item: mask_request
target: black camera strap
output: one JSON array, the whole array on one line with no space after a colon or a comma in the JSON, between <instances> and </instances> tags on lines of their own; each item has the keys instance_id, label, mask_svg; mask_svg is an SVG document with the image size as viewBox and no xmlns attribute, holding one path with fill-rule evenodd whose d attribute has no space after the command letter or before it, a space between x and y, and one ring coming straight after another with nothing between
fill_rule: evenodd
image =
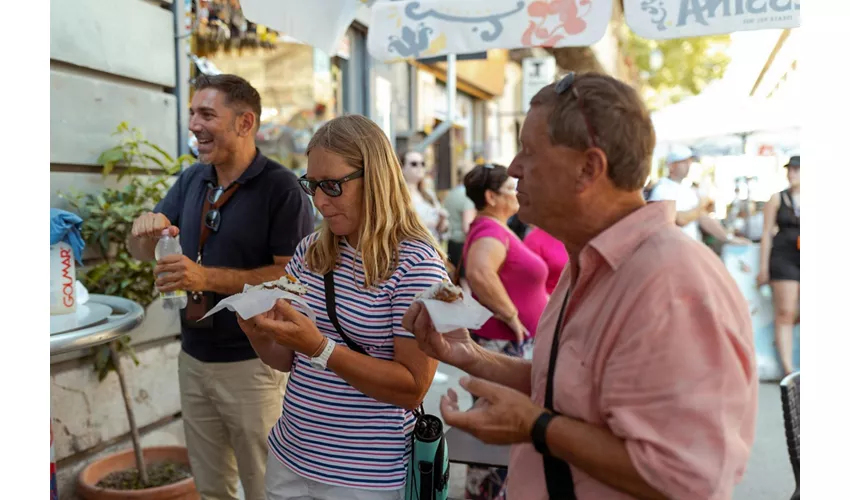
<instances>
[{"instance_id":1,"label":"black camera strap","mask_svg":"<svg viewBox=\"0 0 850 500\"><path fill-rule=\"evenodd\" d=\"M324 281L326 308L329 319L334 326L337 332L342 338L350 349L363 355L370 356L367 352L347 335L340 325L336 312L334 277L333 269L324 275Z\"/></svg>"},{"instance_id":2,"label":"black camera strap","mask_svg":"<svg viewBox=\"0 0 850 500\"><path fill-rule=\"evenodd\" d=\"M545 477L549 498L561 500L577 500L571 468L567 462L553 456L543 455ZM554 375L560 345L560 336L563 326L566 310L572 287L570 287L566 294L560 310L552 340L545 391L545 408L554 414L559 415L554 409L553 399Z\"/></svg>"}]
</instances>

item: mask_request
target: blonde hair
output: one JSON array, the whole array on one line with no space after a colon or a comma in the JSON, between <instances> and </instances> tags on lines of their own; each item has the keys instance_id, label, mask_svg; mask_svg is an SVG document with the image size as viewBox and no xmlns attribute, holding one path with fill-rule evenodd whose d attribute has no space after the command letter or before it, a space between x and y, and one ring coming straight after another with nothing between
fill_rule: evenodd
<instances>
[{"instance_id":1,"label":"blonde hair","mask_svg":"<svg viewBox=\"0 0 850 500\"><path fill-rule=\"evenodd\" d=\"M364 287L370 288L390 278L398 265L398 248L404 240L420 241L432 246L444 261L445 257L429 230L425 228L413 209L409 192L401 174L401 166L386 136L376 123L360 115L346 115L329 120L313 136L307 148L307 156L315 148L321 148L343 158L351 167L364 170L363 185L362 218L357 250L362 256L364 279ZM325 274L333 269L338 259L341 236L334 235L324 221L318 237L307 250L306 263L311 272Z\"/></svg>"}]
</instances>

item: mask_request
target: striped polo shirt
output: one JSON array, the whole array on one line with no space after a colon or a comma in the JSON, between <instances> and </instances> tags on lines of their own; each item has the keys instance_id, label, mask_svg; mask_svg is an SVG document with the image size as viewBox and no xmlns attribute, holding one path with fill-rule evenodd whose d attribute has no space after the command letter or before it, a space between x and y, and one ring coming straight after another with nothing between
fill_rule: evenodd
<instances>
[{"instance_id":1,"label":"striped polo shirt","mask_svg":"<svg viewBox=\"0 0 850 500\"><path fill-rule=\"evenodd\" d=\"M269 443L271 451L284 464L303 477L331 485L372 490L394 490L405 486L407 458L415 419L412 412L374 399L357 390L329 369L317 370L311 367L308 356L296 354L285 394L282 416L270 432ZM394 357L394 336L413 338L401 325L403 316L418 294L447 277L444 264L438 253L427 242L403 241L399 248L398 267L389 279L370 289L363 289L362 260L348 243L342 241L334 277L338 320L346 334L375 358L390 360ZM309 288L305 300L316 313L318 330L330 340L344 347L344 341L328 318L325 297L323 276L308 270L305 261L306 250L319 235L315 233L301 241L286 270Z\"/></svg>"}]
</instances>

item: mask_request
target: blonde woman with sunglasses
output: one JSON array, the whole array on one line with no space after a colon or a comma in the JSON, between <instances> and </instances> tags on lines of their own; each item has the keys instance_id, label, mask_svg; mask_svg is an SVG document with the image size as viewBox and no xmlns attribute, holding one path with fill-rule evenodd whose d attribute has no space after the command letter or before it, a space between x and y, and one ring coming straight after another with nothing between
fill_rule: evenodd
<instances>
[{"instance_id":1,"label":"blonde woman with sunglasses","mask_svg":"<svg viewBox=\"0 0 850 500\"><path fill-rule=\"evenodd\" d=\"M307 147L308 168L300 183L324 218L322 227L299 244L286 270L309 288L305 299L317 316L315 324L283 300L268 314L239 321L262 360L275 369L291 373L281 417L270 433L266 485L268 500L301 498L354 499L403 499L407 457L414 421L413 410L422 403L438 364L421 351L412 335L401 327L401 319L418 294L447 277L443 256L434 239L414 213L399 163L386 136L375 123L357 114L332 119L318 130Z\"/></svg>"}]
</instances>

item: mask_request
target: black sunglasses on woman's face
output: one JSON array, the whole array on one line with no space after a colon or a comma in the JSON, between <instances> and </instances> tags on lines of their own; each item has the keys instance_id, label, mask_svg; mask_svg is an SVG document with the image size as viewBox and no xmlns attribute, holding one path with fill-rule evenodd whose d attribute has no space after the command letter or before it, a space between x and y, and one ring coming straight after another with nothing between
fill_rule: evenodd
<instances>
[{"instance_id":1,"label":"black sunglasses on woman's face","mask_svg":"<svg viewBox=\"0 0 850 500\"><path fill-rule=\"evenodd\" d=\"M330 179L318 181L306 178L306 175L299 178L299 183L302 189L310 196L315 196L318 187L329 197L339 197L342 193L342 184L355 179L359 178L363 176L363 170L360 169L340 179Z\"/></svg>"}]
</instances>

